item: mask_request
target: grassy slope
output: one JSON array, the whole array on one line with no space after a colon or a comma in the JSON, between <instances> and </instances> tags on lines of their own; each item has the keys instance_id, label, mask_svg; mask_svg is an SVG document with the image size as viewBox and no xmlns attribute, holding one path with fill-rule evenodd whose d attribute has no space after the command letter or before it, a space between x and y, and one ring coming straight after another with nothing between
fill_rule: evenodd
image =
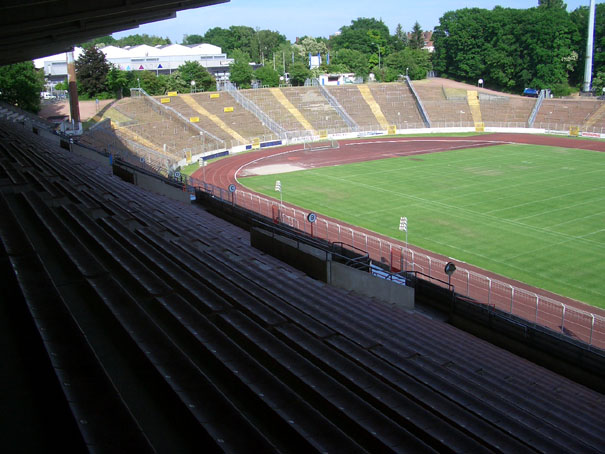
<instances>
[{"instance_id":1,"label":"grassy slope","mask_svg":"<svg viewBox=\"0 0 605 454\"><path fill-rule=\"evenodd\" d=\"M398 227L400 215L409 218L409 242L518 280L605 308L605 198L605 155L597 152L530 145L504 145L481 149L463 150L404 158L398 158L275 175L246 178L241 182L255 190L274 196L275 179L281 179L284 199L307 209L401 239Z\"/></svg>"}]
</instances>

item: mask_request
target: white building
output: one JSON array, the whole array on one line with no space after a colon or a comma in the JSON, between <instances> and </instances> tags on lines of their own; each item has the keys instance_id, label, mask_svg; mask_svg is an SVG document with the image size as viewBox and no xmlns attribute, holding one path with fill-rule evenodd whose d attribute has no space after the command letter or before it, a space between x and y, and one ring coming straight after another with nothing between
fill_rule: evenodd
<instances>
[{"instance_id":1,"label":"white building","mask_svg":"<svg viewBox=\"0 0 605 454\"><path fill-rule=\"evenodd\" d=\"M318 78L321 85L335 86L347 84L363 83L363 78L356 77L354 73L346 73L342 74L321 74Z\"/></svg>"},{"instance_id":2,"label":"white building","mask_svg":"<svg viewBox=\"0 0 605 454\"><path fill-rule=\"evenodd\" d=\"M121 48L114 46L106 46L100 50L106 55L107 61L122 70L129 71L153 71L157 74L170 74L187 61L196 61L205 68L218 80L227 80L229 76L229 65L233 63L233 59L227 58L226 54L222 53L221 48L210 44L200 44L188 46L177 44L155 46L143 45ZM63 81L67 76L66 53L59 54L34 60L35 67L44 69L44 73L49 81L54 82ZM76 59L82 54L83 48L76 47L73 52Z\"/></svg>"}]
</instances>

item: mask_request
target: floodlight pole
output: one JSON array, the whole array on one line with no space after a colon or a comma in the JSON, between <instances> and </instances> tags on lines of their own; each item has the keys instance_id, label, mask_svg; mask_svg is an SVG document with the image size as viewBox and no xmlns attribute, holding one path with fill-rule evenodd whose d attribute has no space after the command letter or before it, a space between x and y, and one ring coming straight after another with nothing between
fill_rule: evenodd
<instances>
[{"instance_id":1,"label":"floodlight pole","mask_svg":"<svg viewBox=\"0 0 605 454\"><path fill-rule=\"evenodd\" d=\"M279 190L280 194L280 203L279 218L280 222L283 222L283 195L281 185Z\"/></svg>"},{"instance_id":2,"label":"floodlight pole","mask_svg":"<svg viewBox=\"0 0 605 454\"><path fill-rule=\"evenodd\" d=\"M405 236L405 248L406 254L405 252L404 268L404 272L407 272L407 260L408 242L408 234L407 227L406 225Z\"/></svg>"},{"instance_id":3,"label":"floodlight pole","mask_svg":"<svg viewBox=\"0 0 605 454\"><path fill-rule=\"evenodd\" d=\"M596 5L594 0L590 0L589 15L588 32L587 39L586 56L584 78L584 82L582 91L586 93L591 92L592 74L593 53L594 35L595 13Z\"/></svg>"},{"instance_id":4,"label":"floodlight pole","mask_svg":"<svg viewBox=\"0 0 605 454\"><path fill-rule=\"evenodd\" d=\"M280 192L280 207L279 212L280 222L282 218L283 206L283 195L281 181L279 180L276 181L275 190Z\"/></svg>"},{"instance_id":5,"label":"floodlight pole","mask_svg":"<svg viewBox=\"0 0 605 454\"><path fill-rule=\"evenodd\" d=\"M408 226L407 217L402 217L401 216L400 221L399 229L405 231L405 238L406 254L403 255L407 255L408 245ZM407 256L405 257L404 266L404 272L407 272Z\"/></svg>"}]
</instances>

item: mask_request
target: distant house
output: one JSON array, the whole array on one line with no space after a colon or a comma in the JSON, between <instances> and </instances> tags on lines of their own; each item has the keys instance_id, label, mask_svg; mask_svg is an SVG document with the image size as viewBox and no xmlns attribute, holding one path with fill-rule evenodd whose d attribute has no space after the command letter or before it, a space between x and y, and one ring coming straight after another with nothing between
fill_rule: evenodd
<instances>
[{"instance_id":1,"label":"distant house","mask_svg":"<svg viewBox=\"0 0 605 454\"><path fill-rule=\"evenodd\" d=\"M187 61L196 61L205 68L218 80L227 80L229 76L229 65L233 63L233 59L227 58L226 54L222 52L221 48L210 44L199 44L187 46L178 44L152 46L144 45L130 46L122 48L114 46L107 46L100 49L106 56L108 62L125 71L153 71L157 74L170 74ZM34 60L35 67L44 69L44 73L50 83L56 83L64 80L67 76L66 53L59 54ZM77 47L73 51L76 59L81 55L84 49Z\"/></svg>"},{"instance_id":2,"label":"distant house","mask_svg":"<svg viewBox=\"0 0 605 454\"><path fill-rule=\"evenodd\" d=\"M433 31L424 31L423 34L424 45L423 45L422 49L428 50L430 52L434 52L434 44L432 38ZM412 37L412 33L408 31L407 36L407 37L409 41Z\"/></svg>"}]
</instances>

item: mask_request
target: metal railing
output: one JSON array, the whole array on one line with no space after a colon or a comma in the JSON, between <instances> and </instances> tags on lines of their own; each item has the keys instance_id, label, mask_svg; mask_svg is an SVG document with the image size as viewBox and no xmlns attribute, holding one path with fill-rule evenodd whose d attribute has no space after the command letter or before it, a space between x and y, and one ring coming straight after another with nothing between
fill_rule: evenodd
<instances>
[{"instance_id":1,"label":"metal railing","mask_svg":"<svg viewBox=\"0 0 605 454\"><path fill-rule=\"evenodd\" d=\"M322 94L326 99L331 106L335 109L338 114L349 127L352 131L356 131L360 128L353 119L344 109L336 99L335 97L331 95L325 87L318 82L318 86Z\"/></svg>"},{"instance_id":2,"label":"metal railing","mask_svg":"<svg viewBox=\"0 0 605 454\"><path fill-rule=\"evenodd\" d=\"M172 108L162 104L148 94L142 88L131 88L131 92L137 92L143 95L145 100L150 103L155 109L153 110L167 112L174 120L202 135L208 136L221 145L219 148L224 148L225 144L224 140L205 130L196 124L192 123L179 112Z\"/></svg>"},{"instance_id":3,"label":"metal railing","mask_svg":"<svg viewBox=\"0 0 605 454\"><path fill-rule=\"evenodd\" d=\"M273 219L278 212L278 221L300 231L330 242L345 243L352 247L366 251L370 258L386 266L393 272L418 272L427 276L433 282L446 286L449 281L444 269L446 261L406 247L404 243L391 239L386 239L358 230L353 227L318 216L316 222L312 225L307 219L307 212L295 207L281 205L279 201L246 191L237 191L237 197L223 189L191 179L190 183L221 199ZM465 268L462 264L457 264L457 270L451 278L451 284L456 288L456 293L502 311L522 318L536 325L543 326L594 347L605 349L605 317L590 313L540 293L536 293Z\"/></svg>"},{"instance_id":4,"label":"metal railing","mask_svg":"<svg viewBox=\"0 0 605 454\"><path fill-rule=\"evenodd\" d=\"M231 94L235 101L259 119L261 123L281 138L285 138L286 130L271 118L253 102L242 94L231 82L227 81L221 84L221 88Z\"/></svg>"},{"instance_id":5,"label":"metal railing","mask_svg":"<svg viewBox=\"0 0 605 454\"><path fill-rule=\"evenodd\" d=\"M412 83L410 78L406 74L405 79L407 85L411 91L423 121L426 128L432 128L431 121L425 108Z\"/></svg>"},{"instance_id":6,"label":"metal railing","mask_svg":"<svg viewBox=\"0 0 605 454\"><path fill-rule=\"evenodd\" d=\"M546 95L546 90L541 90L533 109L529 117L528 122L528 126L530 127L534 127L534 123L537 115Z\"/></svg>"}]
</instances>

